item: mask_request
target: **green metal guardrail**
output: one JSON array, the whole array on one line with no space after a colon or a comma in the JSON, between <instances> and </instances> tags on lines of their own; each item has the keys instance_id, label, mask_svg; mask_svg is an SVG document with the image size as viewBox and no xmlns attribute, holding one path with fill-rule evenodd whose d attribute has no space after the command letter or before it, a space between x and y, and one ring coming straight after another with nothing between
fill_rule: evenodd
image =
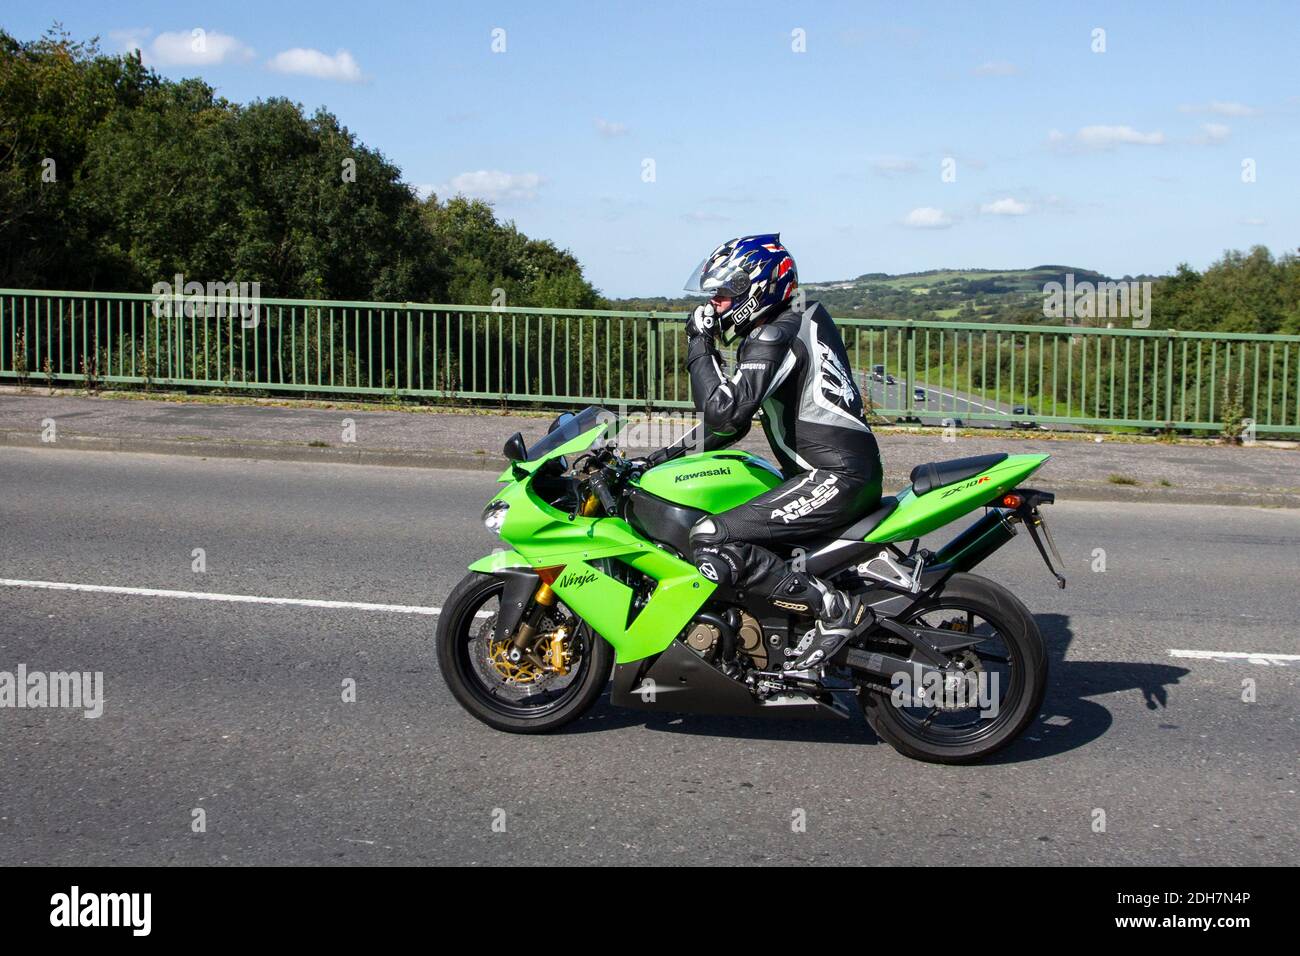
<instances>
[{"instance_id":1,"label":"green metal guardrail","mask_svg":"<svg viewBox=\"0 0 1300 956\"><path fill-rule=\"evenodd\" d=\"M188 296L180 304L154 295L0 289L0 381L167 386L330 395L388 396L554 404L624 404L649 410L691 408L683 314L401 303ZM1300 336L945 322L837 319L861 384L881 417L902 419L1036 422L1041 424L1220 431L1227 416L1253 420L1257 433L1300 434ZM876 381L876 367L896 382Z\"/></svg>"}]
</instances>

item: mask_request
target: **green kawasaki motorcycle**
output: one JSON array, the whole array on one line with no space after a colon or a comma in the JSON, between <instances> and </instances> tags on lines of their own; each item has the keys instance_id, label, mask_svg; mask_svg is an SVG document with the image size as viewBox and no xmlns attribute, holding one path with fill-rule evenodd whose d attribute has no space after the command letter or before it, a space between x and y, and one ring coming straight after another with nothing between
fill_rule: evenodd
<instances>
[{"instance_id":1,"label":"green kawasaki motorcycle","mask_svg":"<svg viewBox=\"0 0 1300 956\"><path fill-rule=\"evenodd\" d=\"M834 657L819 677L784 674L781 664L813 623L806 617L776 613L768 602L735 603L714 597L715 586L689 561L688 532L697 519L738 505L781 482L780 472L762 458L736 449L690 454L651 468L615 447L616 415L595 407L557 418L547 435L528 449L519 433L505 444L505 486L483 511L484 524L508 546L474 563L443 605L436 638L440 669L455 698L474 716L498 730L523 733L550 732L578 718L593 705L612 678L612 704L661 712L845 719L859 706L875 732L906 756L941 763L974 762L1008 744L1035 718L1044 694L1048 669L1042 636L1029 610L1003 586L969 572L1024 527L1061 588L1060 560L1039 510L1055 496L1019 486L1049 455L987 455L921 465L911 473L911 485L829 539L810 541L786 556L837 587L862 594L878 616L874 626ZM936 552L920 547L920 537L982 508L983 514Z\"/></svg>"}]
</instances>

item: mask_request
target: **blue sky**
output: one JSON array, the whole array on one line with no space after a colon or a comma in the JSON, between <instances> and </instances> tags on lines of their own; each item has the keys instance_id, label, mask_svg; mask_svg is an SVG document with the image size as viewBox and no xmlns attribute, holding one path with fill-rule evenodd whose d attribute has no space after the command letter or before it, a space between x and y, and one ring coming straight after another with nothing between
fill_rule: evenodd
<instances>
[{"instance_id":1,"label":"blue sky","mask_svg":"<svg viewBox=\"0 0 1300 956\"><path fill-rule=\"evenodd\" d=\"M1300 246L1300 20L1294 3L734 3L571 3L115 2L53 1L0 13L0 25L21 38L33 39L57 19L79 39L98 34L107 51L137 45L164 76L200 76L235 101L286 95L310 110L322 105L398 165L413 186L482 195L527 232L573 250L601 291L613 296L673 294L694 264L720 240L748 232L781 231L806 282L945 267L1016 267L1060 263L1116 274L1169 271L1183 260L1202 268L1227 249L1264 243L1278 253ZM194 28L206 30L206 53L194 54L188 41ZM504 52L492 51L496 29L504 30ZM1242 182L1245 161L1253 161L1255 182ZM1105 52L1094 52L1097 28L1104 30Z\"/></svg>"}]
</instances>

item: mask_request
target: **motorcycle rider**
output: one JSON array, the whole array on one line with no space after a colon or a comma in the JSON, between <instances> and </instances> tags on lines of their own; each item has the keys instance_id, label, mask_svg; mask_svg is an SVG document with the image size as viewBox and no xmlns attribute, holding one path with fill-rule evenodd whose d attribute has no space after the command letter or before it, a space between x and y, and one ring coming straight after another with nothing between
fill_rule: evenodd
<instances>
[{"instance_id":1,"label":"motorcycle rider","mask_svg":"<svg viewBox=\"0 0 1300 956\"><path fill-rule=\"evenodd\" d=\"M842 340L827 310L816 302L798 309L796 264L777 234L742 236L717 246L694 271L685 290L710 296L710 302L696 308L687 322L689 377L702 424L678 442L650 457L653 465L701 444L705 451L726 447L745 437L760 407L764 430L786 481L736 508L699 520L690 531L691 557L702 574L732 596L758 595L783 613L805 614L816 619L784 667L793 672L819 667L874 621L874 615L859 597L842 592L771 551L772 546L795 546L840 529L879 506L883 471L876 440L864 418L862 402ZM734 375L726 377L715 340L737 341Z\"/></svg>"}]
</instances>

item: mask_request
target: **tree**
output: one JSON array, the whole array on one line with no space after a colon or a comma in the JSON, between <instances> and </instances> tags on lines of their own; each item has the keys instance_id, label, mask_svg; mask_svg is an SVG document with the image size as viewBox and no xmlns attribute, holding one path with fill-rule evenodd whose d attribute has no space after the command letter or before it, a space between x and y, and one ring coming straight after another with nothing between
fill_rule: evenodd
<instances>
[{"instance_id":1,"label":"tree","mask_svg":"<svg viewBox=\"0 0 1300 956\"><path fill-rule=\"evenodd\" d=\"M465 198L419 200L394 163L365 145L324 108L308 116L298 104L277 98L243 105L225 100L200 79L169 81L143 66L138 55L103 56L94 41L77 43L56 27L42 39L24 44L0 30L0 286L145 292L180 272L188 281L259 282L263 296L378 301L444 301L490 304L494 289L505 288L509 305L593 307L598 298L573 255L497 220L490 204Z\"/></svg>"}]
</instances>

